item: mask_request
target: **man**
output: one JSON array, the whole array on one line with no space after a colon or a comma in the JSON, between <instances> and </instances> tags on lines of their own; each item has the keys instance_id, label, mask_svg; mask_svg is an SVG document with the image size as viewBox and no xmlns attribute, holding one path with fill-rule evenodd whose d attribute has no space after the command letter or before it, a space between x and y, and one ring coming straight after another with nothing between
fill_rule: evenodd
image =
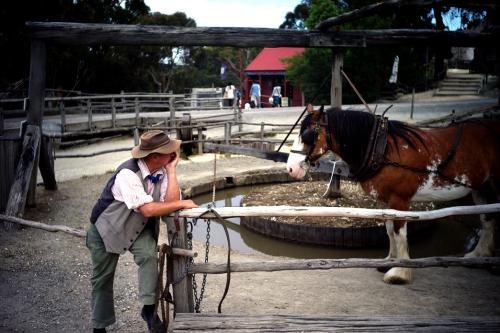
<instances>
[{"instance_id":1,"label":"man","mask_svg":"<svg viewBox=\"0 0 500 333\"><path fill-rule=\"evenodd\" d=\"M259 83L258 82L254 82L251 86L250 91L250 96L251 104L253 101L254 107L259 108L260 108L261 100L261 88Z\"/></svg>"},{"instance_id":2,"label":"man","mask_svg":"<svg viewBox=\"0 0 500 333\"><path fill-rule=\"evenodd\" d=\"M113 294L113 284L115 271L119 256L128 250L133 254L134 260L138 266L139 298L143 305L141 316L145 320L150 331L165 332L164 326L154 309L158 270L157 245L159 230L159 216L167 215L177 210L198 207L192 200L181 200L179 187L175 170L179 160L180 140L170 139L164 131L155 130L144 133L140 139L140 144L132 149L132 158L119 166L107 183L100 197L94 207L90 219L92 223L87 233L87 246L90 251L93 268L91 280L92 288L92 296L91 303L93 332L106 332L105 328L115 322Z\"/></svg>"}]
</instances>

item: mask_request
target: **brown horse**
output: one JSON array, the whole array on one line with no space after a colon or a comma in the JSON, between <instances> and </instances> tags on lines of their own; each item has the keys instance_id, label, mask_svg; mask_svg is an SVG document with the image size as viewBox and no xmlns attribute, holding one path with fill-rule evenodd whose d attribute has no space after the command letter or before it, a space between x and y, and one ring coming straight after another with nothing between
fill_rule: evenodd
<instances>
[{"instance_id":1,"label":"brown horse","mask_svg":"<svg viewBox=\"0 0 500 333\"><path fill-rule=\"evenodd\" d=\"M310 164L328 151L332 151L349 165L351 178L359 181L364 191L375 199L384 203L390 208L400 210L408 210L411 201L444 201L457 199L471 193L475 204L495 203L500 201L500 121L491 119L472 119L443 128L424 129L362 111L345 111L335 108L324 111L322 106L317 112L308 107L309 114L303 120L299 135L295 141L287 162L287 169L290 175L296 178L303 178ZM386 227L390 242L389 258L409 258L406 221L386 221ZM494 251L494 215L484 213L481 217L482 229L478 243L472 252L465 256L492 256ZM384 281L388 283L409 283L411 279L411 270L407 268L395 267L385 273Z\"/></svg>"}]
</instances>

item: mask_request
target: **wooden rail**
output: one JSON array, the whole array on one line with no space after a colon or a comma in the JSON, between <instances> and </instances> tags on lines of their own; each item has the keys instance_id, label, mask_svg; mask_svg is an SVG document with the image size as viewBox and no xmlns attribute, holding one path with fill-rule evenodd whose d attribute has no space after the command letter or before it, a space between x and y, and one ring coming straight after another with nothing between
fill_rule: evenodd
<instances>
[{"instance_id":1,"label":"wooden rail","mask_svg":"<svg viewBox=\"0 0 500 333\"><path fill-rule=\"evenodd\" d=\"M500 258L496 257L476 257L472 258L458 257L427 257L429 258L406 259L367 259L361 258L339 259L310 259L254 262L232 262L230 268L231 272L270 272L288 270L323 270L343 268L381 268L402 267L415 268L438 267L454 267L458 266L469 267L490 267L495 266L500 267ZM190 266L188 272L192 274L206 273L213 274L223 274L227 272L227 265L219 263L198 263Z\"/></svg>"},{"instance_id":2,"label":"wooden rail","mask_svg":"<svg viewBox=\"0 0 500 333\"><path fill-rule=\"evenodd\" d=\"M411 221L434 220L454 215L469 215L500 212L500 203L492 204L469 206L460 206L450 207L429 211L402 211L390 209L374 209L343 207L323 207L301 206L261 206L239 207L223 207L215 209L222 218L255 216L268 217L299 217L303 216L364 218L387 220L406 220ZM206 208L193 208L180 211L179 217L196 218L203 214L204 218L216 218L215 214L208 212Z\"/></svg>"},{"instance_id":3,"label":"wooden rail","mask_svg":"<svg viewBox=\"0 0 500 333\"><path fill-rule=\"evenodd\" d=\"M245 315L202 313L178 313L173 323L172 332L177 333L183 332L198 333L206 332L231 333L274 332L448 332L452 333L459 332L500 332L500 316L456 316L442 315L438 316L420 315L376 315L369 316L337 315L332 316L310 315Z\"/></svg>"}]
</instances>

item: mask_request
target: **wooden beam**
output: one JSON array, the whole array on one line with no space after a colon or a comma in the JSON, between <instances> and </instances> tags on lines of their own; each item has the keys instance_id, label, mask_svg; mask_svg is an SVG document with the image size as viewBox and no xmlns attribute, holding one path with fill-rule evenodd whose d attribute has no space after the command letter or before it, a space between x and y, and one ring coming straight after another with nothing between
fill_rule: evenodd
<instances>
[{"instance_id":1,"label":"wooden beam","mask_svg":"<svg viewBox=\"0 0 500 333\"><path fill-rule=\"evenodd\" d=\"M43 118L43 114L45 93L46 63L46 58L47 54L45 41L34 39L31 43L31 56L30 69L29 92L29 107L27 117L28 124L33 125L41 126Z\"/></svg>"},{"instance_id":2,"label":"wooden beam","mask_svg":"<svg viewBox=\"0 0 500 333\"><path fill-rule=\"evenodd\" d=\"M40 130L37 140L41 141L41 128L43 120L44 103L45 93L46 69L46 62L47 52L45 42L34 38L31 42L30 76L28 92L29 101L27 117L27 124L30 125L39 126ZM29 206L34 206L36 203L36 195L37 173L39 161L39 151L40 142L38 142L33 159L33 166L29 188L27 195L26 202ZM43 157L44 162L49 159L48 155ZM44 170L44 174L48 174L47 170ZM22 209L24 212L24 202Z\"/></svg>"},{"instance_id":3,"label":"wooden beam","mask_svg":"<svg viewBox=\"0 0 500 333\"><path fill-rule=\"evenodd\" d=\"M74 228L63 225L53 225L34 221L15 217L2 214L0 214L0 220L3 221L8 222L39 229L51 232L63 232L81 238L85 238L87 234L85 230L79 229ZM187 257L197 257L198 253L194 251L190 250L176 248L172 248L172 253L175 255Z\"/></svg>"},{"instance_id":4,"label":"wooden beam","mask_svg":"<svg viewBox=\"0 0 500 333\"><path fill-rule=\"evenodd\" d=\"M216 208L217 213L223 218L252 216L269 217L287 216L292 217L306 216L333 217L367 218L385 220L405 220L412 221L441 219L442 218L454 215L470 215L488 213L500 213L500 203L492 204L470 206L460 206L450 207L429 211L403 211L391 209L375 209L344 207L328 207L306 206L258 206L236 207L226 207ZM205 208L199 207L180 211L179 216L190 218L196 218L205 213L204 217L209 218L215 218L216 216Z\"/></svg>"},{"instance_id":5,"label":"wooden beam","mask_svg":"<svg viewBox=\"0 0 500 333\"><path fill-rule=\"evenodd\" d=\"M290 260L251 262L231 262L231 272L268 272L288 270L322 270L340 268L380 268L403 267L413 268L442 267L460 266L467 267L488 267L500 265L500 258L496 257L427 257L429 258L406 259L371 259L361 258L339 259L312 259L306 260L302 259ZM212 274L221 274L227 272L227 263L198 263L190 266L188 273L193 274L205 273Z\"/></svg>"},{"instance_id":6,"label":"wooden beam","mask_svg":"<svg viewBox=\"0 0 500 333\"><path fill-rule=\"evenodd\" d=\"M158 45L191 46L221 46L246 47L313 47L319 48L326 47L359 47L383 45L429 45L433 44L455 46L492 46L499 38L500 32L477 33L473 32L402 29L344 31L334 32L323 32L316 30L299 30L229 27L202 27L196 28L184 27L105 24L76 23L68 22L26 22L26 28L31 37L57 43L79 45L93 45L97 44L116 45Z\"/></svg>"},{"instance_id":7,"label":"wooden beam","mask_svg":"<svg viewBox=\"0 0 500 333\"><path fill-rule=\"evenodd\" d=\"M469 1L465 0L387 0L382 2L378 2L337 16L329 18L317 24L315 28L319 30L325 30L333 26L337 26L342 24L347 23L366 17L378 14L384 12L393 12L401 7L447 6L453 7L487 9L488 8L494 8L498 6L498 0Z\"/></svg>"},{"instance_id":8,"label":"wooden beam","mask_svg":"<svg viewBox=\"0 0 500 333\"><path fill-rule=\"evenodd\" d=\"M453 316L437 313L433 315L423 315L417 312L409 315L335 315L271 314L267 313L262 315L234 314L216 314L208 312L188 313L178 314L172 324L172 333L215 332L248 333L271 332L411 332L459 332L463 333L494 332L500 332L500 316L485 315L477 316L472 316L460 314ZM364 299L359 302L370 302ZM343 300L334 300L341 303ZM314 302L315 298L309 301Z\"/></svg>"},{"instance_id":9,"label":"wooden beam","mask_svg":"<svg viewBox=\"0 0 500 333\"><path fill-rule=\"evenodd\" d=\"M9 198L5 212L6 215L18 217L23 215L26 202L27 194L32 174L35 167L35 160L39 146L40 140L40 127L32 125L28 125L25 134L23 142L23 149L17 166L15 178L10 190ZM14 225L7 223L5 228L10 229Z\"/></svg>"}]
</instances>

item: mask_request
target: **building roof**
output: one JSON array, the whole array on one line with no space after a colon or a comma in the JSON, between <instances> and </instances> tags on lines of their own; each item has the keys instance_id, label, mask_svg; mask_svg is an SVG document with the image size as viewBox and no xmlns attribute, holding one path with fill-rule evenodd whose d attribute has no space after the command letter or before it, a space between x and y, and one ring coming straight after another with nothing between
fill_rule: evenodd
<instances>
[{"instance_id":1,"label":"building roof","mask_svg":"<svg viewBox=\"0 0 500 333\"><path fill-rule=\"evenodd\" d=\"M281 60L284 58L289 58L304 52L305 48L280 47L282 48L264 48L249 65L245 69L246 72L273 71L286 71L286 63Z\"/></svg>"}]
</instances>

